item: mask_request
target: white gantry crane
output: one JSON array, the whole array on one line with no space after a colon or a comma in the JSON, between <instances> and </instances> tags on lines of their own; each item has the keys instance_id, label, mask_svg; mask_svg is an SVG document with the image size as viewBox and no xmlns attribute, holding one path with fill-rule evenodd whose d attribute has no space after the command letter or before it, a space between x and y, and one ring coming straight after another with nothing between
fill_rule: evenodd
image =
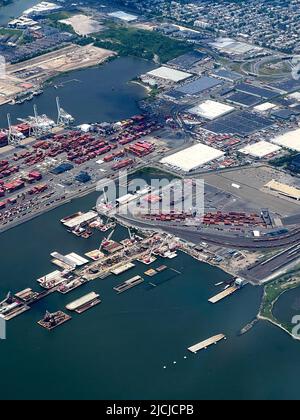
<instances>
[{"instance_id":1,"label":"white gantry crane","mask_svg":"<svg viewBox=\"0 0 300 420\"><path fill-rule=\"evenodd\" d=\"M75 120L72 115L68 113L61 107L60 102L60 98L58 97L56 97L57 113L57 125L60 126L68 126L74 122Z\"/></svg>"}]
</instances>

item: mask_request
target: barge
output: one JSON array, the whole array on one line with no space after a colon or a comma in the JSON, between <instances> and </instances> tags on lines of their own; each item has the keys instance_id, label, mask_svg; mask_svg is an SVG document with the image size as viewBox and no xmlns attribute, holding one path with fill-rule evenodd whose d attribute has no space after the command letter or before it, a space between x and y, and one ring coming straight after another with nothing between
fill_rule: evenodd
<instances>
[{"instance_id":1,"label":"barge","mask_svg":"<svg viewBox=\"0 0 300 420\"><path fill-rule=\"evenodd\" d=\"M144 282L144 279L140 276L136 276L132 278L113 288L113 289L119 293L122 293Z\"/></svg>"},{"instance_id":2,"label":"barge","mask_svg":"<svg viewBox=\"0 0 300 420\"><path fill-rule=\"evenodd\" d=\"M80 314L88 310L101 303L101 301L99 298L99 294L94 293L96 292L92 292L72 302L66 306L67 309L71 311L75 311L76 313Z\"/></svg>"},{"instance_id":3,"label":"barge","mask_svg":"<svg viewBox=\"0 0 300 420\"><path fill-rule=\"evenodd\" d=\"M71 316L70 316L65 313L61 311L56 311L58 312L51 313L47 311L43 319L39 321L38 320L38 324L49 331L51 331L56 328L71 320Z\"/></svg>"}]
</instances>

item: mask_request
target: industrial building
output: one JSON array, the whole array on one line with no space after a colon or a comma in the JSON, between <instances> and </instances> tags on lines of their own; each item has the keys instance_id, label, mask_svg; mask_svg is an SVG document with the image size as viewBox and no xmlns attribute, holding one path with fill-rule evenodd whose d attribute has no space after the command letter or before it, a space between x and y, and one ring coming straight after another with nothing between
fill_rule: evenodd
<instances>
[{"instance_id":1,"label":"industrial building","mask_svg":"<svg viewBox=\"0 0 300 420\"><path fill-rule=\"evenodd\" d=\"M271 190L280 194L298 201L300 200L300 189L273 180L264 186L267 188Z\"/></svg>"},{"instance_id":2,"label":"industrial building","mask_svg":"<svg viewBox=\"0 0 300 420\"><path fill-rule=\"evenodd\" d=\"M246 146L246 147L239 150L239 152L243 154L252 156L253 157L262 159L263 158L274 153L278 152L282 148L279 146L265 141L261 141L254 144Z\"/></svg>"},{"instance_id":3,"label":"industrial building","mask_svg":"<svg viewBox=\"0 0 300 420\"><path fill-rule=\"evenodd\" d=\"M135 15L129 14L125 12L121 11L116 11L118 12L109 13L108 16L118 19L119 19L125 22L129 23L137 20L139 18Z\"/></svg>"},{"instance_id":4,"label":"industrial building","mask_svg":"<svg viewBox=\"0 0 300 420\"><path fill-rule=\"evenodd\" d=\"M196 116L204 118L208 120L213 120L217 118L225 115L233 111L234 111L235 108L231 106L221 103L210 100L205 100L207 101L203 102L189 110L189 113L196 115Z\"/></svg>"},{"instance_id":5,"label":"industrial building","mask_svg":"<svg viewBox=\"0 0 300 420\"><path fill-rule=\"evenodd\" d=\"M180 88L176 89L177 91L186 95L197 95L201 93L219 85L222 83L221 81L210 77L204 76L186 84Z\"/></svg>"},{"instance_id":6,"label":"industrial building","mask_svg":"<svg viewBox=\"0 0 300 420\"><path fill-rule=\"evenodd\" d=\"M291 131L284 134L273 139L272 142L285 148L286 148L300 152L300 129L296 129L296 130Z\"/></svg>"},{"instance_id":7,"label":"industrial building","mask_svg":"<svg viewBox=\"0 0 300 420\"><path fill-rule=\"evenodd\" d=\"M174 82L179 82L187 79L192 76L192 74L173 69L163 66L159 68L154 70L147 73L148 76L151 76L157 78L168 80Z\"/></svg>"},{"instance_id":8,"label":"industrial building","mask_svg":"<svg viewBox=\"0 0 300 420\"><path fill-rule=\"evenodd\" d=\"M236 72L231 71L224 69L219 69L221 70L214 71L212 74L212 76L226 81L229 82L233 83L241 80L243 77L242 75Z\"/></svg>"},{"instance_id":9,"label":"industrial building","mask_svg":"<svg viewBox=\"0 0 300 420\"><path fill-rule=\"evenodd\" d=\"M254 107L254 110L263 113L273 109L277 107L277 105L273 103L269 102L264 102L266 103L263 103Z\"/></svg>"},{"instance_id":10,"label":"industrial building","mask_svg":"<svg viewBox=\"0 0 300 420\"><path fill-rule=\"evenodd\" d=\"M178 169L185 172L190 172L203 166L208 163L212 161L220 158L224 156L223 152L214 148L199 143L191 147L181 151L169 156L162 159L161 162L162 163L173 168Z\"/></svg>"}]
</instances>

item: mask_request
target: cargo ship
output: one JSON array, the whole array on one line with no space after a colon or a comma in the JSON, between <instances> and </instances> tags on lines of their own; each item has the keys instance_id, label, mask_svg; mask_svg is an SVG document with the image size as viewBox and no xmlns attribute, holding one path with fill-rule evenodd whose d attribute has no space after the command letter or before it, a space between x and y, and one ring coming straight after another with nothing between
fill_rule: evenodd
<instances>
[{"instance_id":1,"label":"cargo ship","mask_svg":"<svg viewBox=\"0 0 300 420\"><path fill-rule=\"evenodd\" d=\"M142 283L145 280L140 276L136 276L132 278L113 288L113 289L119 293L122 293Z\"/></svg>"},{"instance_id":2,"label":"cargo ship","mask_svg":"<svg viewBox=\"0 0 300 420\"><path fill-rule=\"evenodd\" d=\"M66 306L67 309L71 311L75 311L76 313L80 314L88 310L101 303L101 301L99 298L99 294L94 293L96 292L92 292L72 302Z\"/></svg>"}]
</instances>

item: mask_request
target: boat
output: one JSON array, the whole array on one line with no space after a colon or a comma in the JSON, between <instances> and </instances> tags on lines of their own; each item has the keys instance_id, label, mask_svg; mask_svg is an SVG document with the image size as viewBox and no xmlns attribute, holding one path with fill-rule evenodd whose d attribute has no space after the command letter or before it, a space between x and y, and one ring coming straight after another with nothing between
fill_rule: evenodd
<instances>
[{"instance_id":1,"label":"boat","mask_svg":"<svg viewBox=\"0 0 300 420\"><path fill-rule=\"evenodd\" d=\"M223 280L222 282L216 283L215 286L219 286L224 284Z\"/></svg>"}]
</instances>

